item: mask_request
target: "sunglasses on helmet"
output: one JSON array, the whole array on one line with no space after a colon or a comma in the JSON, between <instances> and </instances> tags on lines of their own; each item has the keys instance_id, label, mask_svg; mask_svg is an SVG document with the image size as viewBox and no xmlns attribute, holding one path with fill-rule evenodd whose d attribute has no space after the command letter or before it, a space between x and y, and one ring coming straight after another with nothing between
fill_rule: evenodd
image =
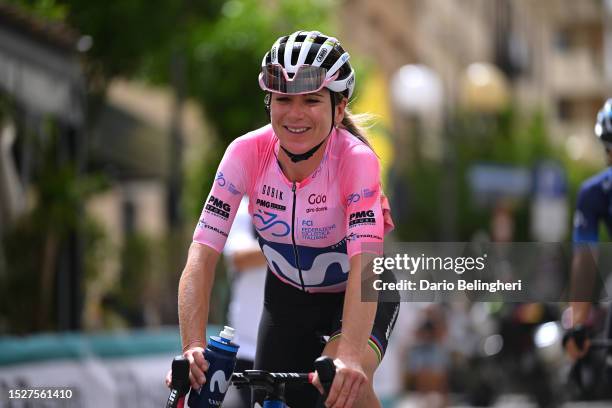
<instances>
[{"instance_id":1,"label":"sunglasses on helmet","mask_svg":"<svg viewBox=\"0 0 612 408\"><path fill-rule=\"evenodd\" d=\"M338 73L329 78L326 78L328 70L319 66L305 65L300 65L291 78L283 66L279 64L265 64L262 68L259 78L260 86L266 91L285 94L296 94L294 95L316 92L320 90L335 80Z\"/></svg>"}]
</instances>

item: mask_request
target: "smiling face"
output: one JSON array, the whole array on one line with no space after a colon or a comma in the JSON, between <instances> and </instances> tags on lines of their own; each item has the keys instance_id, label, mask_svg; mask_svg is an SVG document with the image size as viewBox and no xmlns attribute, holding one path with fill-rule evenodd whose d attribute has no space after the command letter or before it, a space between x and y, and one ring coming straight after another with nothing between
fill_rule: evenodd
<instances>
[{"instance_id":1,"label":"smiling face","mask_svg":"<svg viewBox=\"0 0 612 408\"><path fill-rule=\"evenodd\" d=\"M317 92L301 95L287 95L274 93L271 95L270 114L272 126L282 146L289 151L296 154L304 153L325 139L329 133L332 125L331 105L330 92L326 88ZM334 123L340 123L344 116L344 111L346 104L346 98L336 106Z\"/></svg>"}]
</instances>

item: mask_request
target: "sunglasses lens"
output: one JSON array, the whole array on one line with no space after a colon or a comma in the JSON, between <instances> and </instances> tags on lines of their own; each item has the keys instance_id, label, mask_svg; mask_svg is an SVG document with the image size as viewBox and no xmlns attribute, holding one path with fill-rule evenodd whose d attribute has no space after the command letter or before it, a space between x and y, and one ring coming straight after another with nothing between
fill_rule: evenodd
<instances>
[{"instance_id":1,"label":"sunglasses lens","mask_svg":"<svg viewBox=\"0 0 612 408\"><path fill-rule=\"evenodd\" d=\"M305 65L299 68L292 78L287 79L289 75L287 75L283 67L277 64L269 64L262 68L262 80L267 90L287 94L300 94L318 91L323 87L327 70L320 67Z\"/></svg>"}]
</instances>

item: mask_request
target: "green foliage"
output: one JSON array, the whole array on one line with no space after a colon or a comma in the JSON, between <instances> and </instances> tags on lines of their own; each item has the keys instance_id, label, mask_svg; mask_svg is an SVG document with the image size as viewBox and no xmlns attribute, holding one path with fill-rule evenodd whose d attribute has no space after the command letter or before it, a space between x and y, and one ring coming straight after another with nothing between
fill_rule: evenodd
<instances>
[{"instance_id":1,"label":"green foliage","mask_svg":"<svg viewBox=\"0 0 612 408\"><path fill-rule=\"evenodd\" d=\"M550 142L546 130L544 115L540 111L529 115L519 115L517 108L510 108L495 117L460 113L450 119L448 129L452 132L448 136L453 142L451 148L453 171L449 172L447 168L435 160L423 160L407 170L408 205L401 217L407 221L397 227L400 240L411 241L435 241L441 239L440 232L442 228L441 205L453 205L456 212L457 232L456 241L470 241L476 231L489 231L492 208L479 206L475 201L468 184L467 175L471 166L478 163L518 166L530 169L542 160L552 160L561 164L567 172L569 185L568 201L571 209L579 185L592 169L584 169L583 164L571 161L561 149ZM515 220L515 241L528 241L532 239L529 233L529 196L524 201L508 203L513 209ZM450 204L444 201L447 197L440 197L440 186L444 178L447 182L449 178L456 190L456 200Z\"/></svg>"},{"instance_id":2,"label":"green foliage","mask_svg":"<svg viewBox=\"0 0 612 408\"><path fill-rule=\"evenodd\" d=\"M5 329L13 333L19 333L54 329L56 324L52 295L55 285L55 275L60 253L70 238L70 234L75 232L81 235L91 251L104 240L101 228L92 220L85 218L81 205L89 196L106 188L107 184L104 178L98 175L79 175L73 162L62 159L62 148L59 128L49 120L45 125L45 131L37 138L30 134L26 135L32 145L33 156L39 158L39 163L32 176L31 193L34 197L34 207L3 234L2 241L6 258L6 274L0 274L0 315L5 317ZM89 268L89 274L93 276L97 275L97 269ZM89 252L84 255L87 260Z\"/></svg>"},{"instance_id":3,"label":"green foliage","mask_svg":"<svg viewBox=\"0 0 612 408\"><path fill-rule=\"evenodd\" d=\"M43 19L58 22L64 21L66 19L67 11L67 7L56 0L8 0L11 2L26 10L33 15Z\"/></svg>"},{"instance_id":4,"label":"green foliage","mask_svg":"<svg viewBox=\"0 0 612 408\"><path fill-rule=\"evenodd\" d=\"M329 11L329 3L310 1L301 2L287 1L279 1L276 6L261 7L261 1L251 0L231 0L224 4L220 18L215 23L195 31L192 38L191 49L193 53L190 59L193 65L190 69L190 82L193 95L205 105L208 116L218 130L224 146L238 136L266 122L266 117L263 108L263 95L257 83L262 58L277 37L299 29L310 28L327 32L326 15Z\"/></svg>"}]
</instances>

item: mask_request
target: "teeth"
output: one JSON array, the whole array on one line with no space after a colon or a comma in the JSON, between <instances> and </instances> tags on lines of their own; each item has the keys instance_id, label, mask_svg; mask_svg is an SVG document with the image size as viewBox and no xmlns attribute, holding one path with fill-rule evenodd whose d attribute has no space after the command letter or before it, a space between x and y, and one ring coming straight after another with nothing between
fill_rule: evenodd
<instances>
[{"instance_id":1,"label":"teeth","mask_svg":"<svg viewBox=\"0 0 612 408\"><path fill-rule=\"evenodd\" d=\"M302 133L308 130L308 128L295 128L287 127L288 130L293 133Z\"/></svg>"}]
</instances>

